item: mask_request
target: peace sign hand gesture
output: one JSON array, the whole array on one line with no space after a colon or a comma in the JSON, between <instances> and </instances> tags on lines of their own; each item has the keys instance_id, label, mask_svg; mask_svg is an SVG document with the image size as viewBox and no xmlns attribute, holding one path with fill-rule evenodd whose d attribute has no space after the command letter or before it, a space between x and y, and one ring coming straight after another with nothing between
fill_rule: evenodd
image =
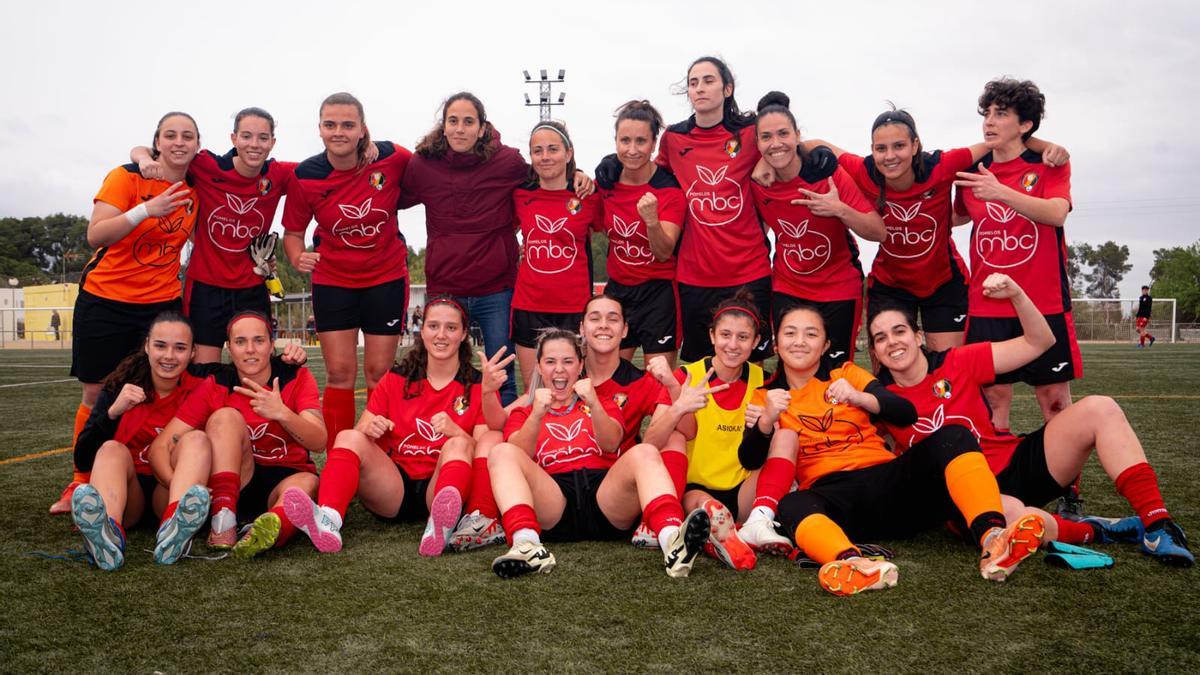
<instances>
[{"instance_id":1,"label":"peace sign hand gesture","mask_svg":"<svg viewBox=\"0 0 1200 675\"><path fill-rule=\"evenodd\" d=\"M508 348L502 345L491 358L485 358L485 354L482 350L477 353L482 365L481 392L485 394L498 392L508 378L507 367L516 357L515 353L505 358L501 358Z\"/></svg>"},{"instance_id":2,"label":"peace sign hand gesture","mask_svg":"<svg viewBox=\"0 0 1200 675\"><path fill-rule=\"evenodd\" d=\"M832 177L828 178L829 191L825 193L818 193L799 187L799 192L803 193L808 199L796 199L790 202L794 205L800 205L808 207L812 214L821 217L833 217L840 218L846 209L846 205L840 200L840 196Z\"/></svg>"},{"instance_id":3,"label":"peace sign hand gesture","mask_svg":"<svg viewBox=\"0 0 1200 675\"><path fill-rule=\"evenodd\" d=\"M682 414L694 413L706 407L711 395L729 388L729 384L725 383L709 389L708 384L716 369L711 367L700 381L693 385L691 381L691 374L688 373L678 397L671 406Z\"/></svg>"},{"instance_id":4,"label":"peace sign hand gesture","mask_svg":"<svg viewBox=\"0 0 1200 675\"><path fill-rule=\"evenodd\" d=\"M234 387L234 391L245 396L250 399L250 405L254 413L267 420L280 422L288 416L291 411L287 407L282 401L279 389L279 378L275 377L272 383L272 389L268 389L245 377L242 381L245 386Z\"/></svg>"}]
</instances>

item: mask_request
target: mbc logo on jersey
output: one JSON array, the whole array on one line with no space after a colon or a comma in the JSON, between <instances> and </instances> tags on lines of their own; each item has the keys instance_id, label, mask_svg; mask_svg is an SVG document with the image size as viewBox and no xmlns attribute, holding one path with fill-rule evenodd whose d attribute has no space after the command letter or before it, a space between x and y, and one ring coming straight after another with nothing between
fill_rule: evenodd
<instances>
[{"instance_id":1,"label":"mbc logo on jersey","mask_svg":"<svg viewBox=\"0 0 1200 675\"><path fill-rule=\"evenodd\" d=\"M611 231L618 235L611 238L611 242L613 253L618 260L625 264L633 266L647 265L654 260L647 236L640 231L641 221L627 223L614 213Z\"/></svg>"},{"instance_id":2,"label":"mbc logo on jersey","mask_svg":"<svg viewBox=\"0 0 1200 675\"><path fill-rule=\"evenodd\" d=\"M261 213L254 207L259 198L241 199L235 195L226 193L226 205L220 206L211 213L208 219L208 232L210 240L220 249L230 252L240 252L245 251L251 239L263 231L264 219Z\"/></svg>"},{"instance_id":3,"label":"mbc logo on jersey","mask_svg":"<svg viewBox=\"0 0 1200 675\"><path fill-rule=\"evenodd\" d=\"M388 220L388 213L382 209L372 208L372 199L368 198L361 204L357 206L353 205L337 204L343 217L338 219L332 229L332 233L340 238L344 244L353 248L366 249L373 248L375 240Z\"/></svg>"},{"instance_id":4,"label":"mbc logo on jersey","mask_svg":"<svg viewBox=\"0 0 1200 675\"><path fill-rule=\"evenodd\" d=\"M1012 209L995 202L985 202L988 216L982 219L977 225L975 236L975 251L990 266L1001 269L1019 266L1029 261L1037 248L1038 240L1038 227L1027 218L1018 214Z\"/></svg>"},{"instance_id":5,"label":"mbc logo on jersey","mask_svg":"<svg viewBox=\"0 0 1200 675\"><path fill-rule=\"evenodd\" d=\"M831 257L831 242L827 236L808 227L809 223L807 219L797 225L778 218L778 223L782 236L777 238L778 251L788 269L799 275L811 274L822 268Z\"/></svg>"},{"instance_id":6,"label":"mbc logo on jersey","mask_svg":"<svg viewBox=\"0 0 1200 675\"><path fill-rule=\"evenodd\" d=\"M887 202L887 211L884 218L887 231L886 237L881 246L891 256L898 259L907 259L918 258L930 252L934 245L938 223L932 216L920 212L921 202L917 202L906 208L898 204Z\"/></svg>"},{"instance_id":7,"label":"mbc logo on jersey","mask_svg":"<svg viewBox=\"0 0 1200 675\"><path fill-rule=\"evenodd\" d=\"M564 228L569 218L565 217L552 221L543 215L535 214L535 227L526 239L524 250L525 259L533 270L542 273L550 274L562 272L570 267L577 253L577 245L574 235Z\"/></svg>"},{"instance_id":8,"label":"mbc logo on jersey","mask_svg":"<svg viewBox=\"0 0 1200 675\"><path fill-rule=\"evenodd\" d=\"M696 165L698 178L689 185L687 192L689 211L696 221L707 226L722 226L735 220L742 213L743 201L741 186L734 180L726 177L728 166L723 166L715 171L701 165Z\"/></svg>"},{"instance_id":9,"label":"mbc logo on jersey","mask_svg":"<svg viewBox=\"0 0 1200 675\"><path fill-rule=\"evenodd\" d=\"M413 456L428 456L439 452L445 436L434 429L430 422L419 418L415 418L417 432L411 433L401 440L396 449L399 454Z\"/></svg>"},{"instance_id":10,"label":"mbc logo on jersey","mask_svg":"<svg viewBox=\"0 0 1200 675\"><path fill-rule=\"evenodd\" d=\"M180 255L180 247L172 240L179 238L179 244L185 238L176 234L183 226L184 222L183 215L173 215L157 218L153 226L146 229L137 239L134 244L133 253L135 260L140 264L151 267L165 267L177 262Z\"/></svg>"},{"instance_id":11,"label":"mbc logo on jersey","mask_svg":"<svg viewBox=\"0 0 1200 675\"><path fill-rule=\"evenodd\" d=\"M269 422L264 422L254 427L247 426L249 433L253 456L268 460L279 460L285 458L287 454L287 443L283 438L268 432Z\"/></svg>"},{"instance_id":12,"label":"mbc logo on jersey","mask_svg":"<svg viewBox=\"0 0 1200 675\"><path fill-rule=\"evenodd\" d=\"M583 419L578 419L568 426L556 423L546 423L545 428L550 437L541 443L536 453L539 463L544 467L548 467L569 462L588 455L601 455L597 442L591 434L583 431ZM558 445L554 450L546 450L552 443Z\"/></svg>"}]
</instances>

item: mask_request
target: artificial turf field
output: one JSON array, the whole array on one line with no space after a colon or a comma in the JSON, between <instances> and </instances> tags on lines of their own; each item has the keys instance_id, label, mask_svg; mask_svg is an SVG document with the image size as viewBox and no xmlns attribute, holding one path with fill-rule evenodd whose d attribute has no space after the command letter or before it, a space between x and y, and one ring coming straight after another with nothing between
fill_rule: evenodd
<instances>
[{"instance_id":1,"label":"artificial turf field","mask_svg":"<svg viewBox=\"0 0 1200 675\"><path fill-rule=\"evenodd\" d=\"M1200 672L1200 571L1166 568L1129 546L1102 546L1118 562L1112 570L1067 572L1031 558L1003 585L980 579L976 551L939 531L912 540L879 542L895 547L900 573L898 588L847 598L835 598L818 588L815 573L778 558L764 558L753 572L737 573L702 558L689 579L669 580L661 570L661 555L620 544L554 545L558 566L551 575L502 582L489 568L500 547L424 560L416 552L422 525L384 525L354 503L348 515L342 553L320 556L303 537L253 561L185 559L168 568L152 563L153 531L131 530L124 569L107 574L80 562L44 557L82 549L68 518L47 516L47 507L70 477L69 453L21 458L66 446L80 390L75 382L19 385L67 378L68 351L0 351L0 672L519 671L609 670L941 672L1086 671ZM1142 439L1170 510L1200 550L1200 391L1200 345L1161 345L1142 351L1127 345L1084 345L1085 378L1074 385L1074 396L1102 393L1116 397ZM1083 473L1087 512L1117 516L1130 511L1093 458ZM1027 431L1040 422L1031 390L1018 386L1012 427ZM310 366L321 382L325 372L315 349Z\"/></svg>"}]
</instances>

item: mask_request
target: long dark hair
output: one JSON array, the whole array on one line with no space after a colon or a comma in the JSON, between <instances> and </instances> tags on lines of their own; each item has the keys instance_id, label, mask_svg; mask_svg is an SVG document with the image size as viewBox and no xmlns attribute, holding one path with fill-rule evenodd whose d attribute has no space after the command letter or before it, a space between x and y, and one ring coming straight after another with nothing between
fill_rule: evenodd
<instances>
[{"instance_id":1,"label":"long dark hair","mask_svg":"<svg viewBox=\"0 0 1200 675\"><path fill-rule=\"evenodd\" d=\"M872 124L871 130L872 136L872 148L874 147L873 134L879 128L890 125L901 125L907 128L910 141L917 144L918 148L911 160L914 177L914 183L923 183L929 178L932 155L926 151L920 141L915 125L915 121L912 115L904 109L899 109L889 101L890 109L877 116ZM875 203L875 209L880 215L884 215L886 204L886 178L876 166L874 171L869 172L872 180L877 186L879 195Z\"/></svg>"},{"instance_id":2,"label":"long dark hair","mask_svg":"<svg viewBox=\"0 0 1200 675\"><path fill-rule=\"evenodd\" d=\"M496 151L493 141L496 136L496 132L487 118L486 112L481 101L470 92L463 91L446 98L441 107L440 120L418 143L414 152L426 158L445 155L449 150L449 145L444 133L447 111L451 104L464 100L472 104L475 108L479 124L484 130L470 152L485 161L491 158Z\"/></svg>"},{"instance_id":3,"label":"long dark hair","mask_svg":"<svg viewBox=\"0 0 1200 675\"><path fill-rule=\"evenodd\" d=\"M796 119L790 109L790 99L784 92L772 91L765 94L757 103L757 116L755 121L756 129L764 116L770 114L782 114L786 116L795 132L799 137L799 129ZM798 143L796 150L803 164L808 162L809 154L802 143Z\"/></svg>"},{"instance_id":4,"label":"long dark hair","mask_svg":"<svg viewBox=\"0 0 1200 675\"><path fill-rule=\"evenodd\" d=\"M481 381L481 372L473 366L470 341L467 335L469 324L468 315L459 303L448 294L440 294L428 299L424 309L424 316L427 317L430 309L438 305L446 305L455 309L461 318L464 337L458 348L458 370L453 379L464 387L464 398L466 407L470 405L470 386ZM418 337L413 346L393 366L390 371L406 379L404 396L406 400L418 397L423 393L427 376L428 352L422 340Z\"/></svg>"},{"instance_id":5,"label":"long dark hair","mask_svg":"<svg viewBox=\"0 0 1200 675\"><path fill-rule=\"evenodd\" d=\"M723 98L723 123L728 127L734 129L740 129L754 123L756 115L752 112L741 112L735 99L736 87L734 76L726 63L716 56L707 55L698 58L691 63L686 71L680 92L686 95L687 85L691 70L697 65L703 62L710 63L715 67L722 82L722 89L727 85L732 87L729 96Z\"/></svg>"},{"instance_id":6,"label":"long dark hair","mask_svg":"<svg viewBox=\"0 0 1200 675\"><path fill-rule=\"evenodd\" d=\"M146 337L141 346L124 358L108 376L102 381L102 389L111 394L118 394L125 384L133 384L142 388L144 392L152 392L154 388L148 354L145 350L146 341L156 325L163 323L181 323L188 327L189 335L193 333L193 328L189 320L176 311L169 310L160 313L154 317L147 329Z\"/></svg>"}]
</instances>

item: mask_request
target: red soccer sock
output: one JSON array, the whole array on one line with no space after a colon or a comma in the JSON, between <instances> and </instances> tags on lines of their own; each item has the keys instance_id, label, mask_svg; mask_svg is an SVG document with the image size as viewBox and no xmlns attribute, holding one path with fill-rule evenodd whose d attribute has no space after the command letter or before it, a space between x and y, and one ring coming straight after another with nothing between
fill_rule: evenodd
<instances>
[{"instance_id":1,"label":"red soccer sock","mask_svg":"<svg viewBox=\"0 0 1200 675\"><path fill-rule=\"evenodd\" d=\"M1159 489L1156 474L1148 463L1142 462L1128 468L1117 477L1115 483L1118 493L1127 500L1146 528L1158 521L1170 518Z\"/></svg>"},{"instance_id":2,"label":"red soccer sock","mask_svg":"<svg viewBox=\"0 0 1200 675\"><path fill-rule=\"evenodd\" d=\"M651 501L643 510L643 521L656 533L668 526L681 526L684 514L678 498L669 494L663 494Z\"/></svg>"},{"instance_id":3,"label":"red soccer sock","mask_svg":"<svg viewBox=\"0 0 1200 675\"><path fill-rule=\"evenodd\" d=\"M268 511L277 515L280 521L280 531L272 548L279 548L286 544L295 533L296 529L287 516L283 508L282 504L277 504Z\"/></svg>"},{"instance_id":4,"label":"red soccer sock","mask_svg":"<svg viewBox=\"0 0 1200 675\"><path fill-rule=\"evenodd\" d=\"M1084 544L1091 543L1095 538L1095 528L1086 523L1068 520L1053 514L1053 518L1058 528L1058 532L1057 541L1067 544Z\"/></svg>"},{"instance_id":5,"label":"red soccer sock","mask_svg":"<svg viewBox=\"0 0 1200 675\"><path fill-rule=\"evenodd\" d=\"M759 474L756 489L756 496L752 507L767 507L773 512L778 509L778 502L787 492L794 480L796 469L793 461L780 457L772 457L767 459Z\"/></svg>"},{"instance_id":6,"label":"red soccer sock","mask_svg":"<svg viewBox=\"0 0 1200 675\"><path fill-rule=\"evenodd\" d=\"M676 493L676 497L681 499L685 491L688 468L688 461L686 453L671 451L665 451L661 453L661 458L672 480Z\"/></svg>"},{"instance_id":7,"label":"red soccer sock","mask_svg":"<svg viewBox=\"0 0 1200 675\"><path fill-rule=\"evenodd\" d=\"M349 388L338 388L327 386L324 391L322 399L322 413L328 434L329 444L335 443L338 433L354 426L355 408L354 390Z\"/></svg>"},{"instance_id":8,"label":"red soccer sock","mask_svg":"<svg viewBox=\"0 0 1200 675\"><path fill-rule=\"evenodd\" d=\"M178 500L176 500L171 502L166 506L160 519L160 526L170 519L176 511L178 504Z\"/></svg>"},{"instance_id":9,"label":"red soccer sock","mask_svg":"<svg viewBox=\"0 0 1200 675\"><path fill-rule=\"evenodd\" d=\"M491 486L486 457L477 457L472 461L470 485L464 510L467 514L477 510L482 515L494 519L499 517L499 512Z\"/></svg>"},{"instance_id":10,"label":"red soccer sock","mask_svg":"<svg viewBox=\"0 0 1200 675\"><path fill-rule=\"evenodd\" d=\"M512 535L520 529L529 529L541 534L541 527L538 522L536 513L533 507L527 504L517 504L503 513L501 518L503 527L510 547L512 543Z\"/></svg>"},{"instance_id":11,"label":"red soccer sock","mask_svg":"<svg viewBox=\"0 0 1200 675\"><path fill-rule=\"evenodd\" d=\"M446 487L453 487L459 491L460 497L466 495L470 486L472 474L472 468L467 462L460 460L452 460L444 463L441 467L435 484L434 495Z\"/></svg>"},{"instance_id":12,"label":"red soccer sock","mask_svg":"<svg viewBox=\"0 0 1200 675\"><path fill-rule=\"evenodd\" d=\"M208 482L212 498L210 508L210 515L214 516L224 508L227 508L236 515L240 484L240 477L237 472L227 471L211 475Z\"/></svg>"},{"instance_id":13,"label":"red soccer sock","mask_svg":"<svg viewBox=\"0 0 1200 675\"><path fill-rule=\"evenodd\" d=\"M320 479L317 503L335 509L344 519L349 505L357 492L360 477L361 459L353 451L339 447L334 447L328 452L325 466Z\"/></svg>"},{"instance_id":14,"label":"red soccer sock","mask_svg":"<svg viewBox=\"0 0 1200 675\"><path fill-rule=\"evenodd\" d=\"M1147 338L1145 333L1143 333L1139 335L1139 346L1144 346L1144 344Z\"/></svg>"}]
</instances>

